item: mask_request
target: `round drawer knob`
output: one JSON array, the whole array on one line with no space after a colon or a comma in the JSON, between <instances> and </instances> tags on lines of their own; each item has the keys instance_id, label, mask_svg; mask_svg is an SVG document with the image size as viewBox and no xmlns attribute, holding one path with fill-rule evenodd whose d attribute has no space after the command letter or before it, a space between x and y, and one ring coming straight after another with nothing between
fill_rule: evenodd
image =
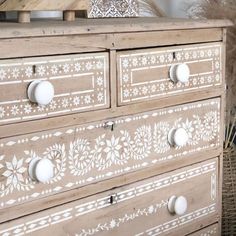
<instances>
[{"instance_id":1,"label":"round drawer knob","mask_svg":"<svg viewBox=\"0 0 236 236\"><path fill-rule=\"evenodd\" d=\"M173 82L178 83L176 82L187 83L189 81L190 75L190 69L188 65L184 63L182 64L172 65L170 69L170 78Z\"/></svg>"},{"instance_id":2,"label":"round drawer knob","mask_svg":"<svg viewBox=\"0 0 236 236\"><path fill-rule=\"evenodd\" d=\"M38 105L47 105L53 100L54 94L54 88L52 84L48 81L35 80L29 85L28 90L28 97L31 102L38 103Z\"/></svg>"},{"instance_id":3,"label":"round drawer knob","mask_svg":"<svg viewBox=\"0 0 236 236\"><path fill-rule=\"evenodd\" d=\"M32 179L39 182L44 183L45 183L52 179L54 175L54 170L53 163L48 159L35 158L30 162L29 169L29 174Z\"/></svg>"},{"instance_id":4,"label":"round drawer knob","mask_svg":"<svg viewBox=\"0 0 236 236\"><path fill-rule=\"evenodd\" d=\"M168 210L171 214L175 214L180 216L185 214L187 210L188 206L188 204L187 199L183 196L178 197L174 196L173 196L169 199L168 204Z\"/></svg>"},{"instance_id":5,"label":"round drawer knob","mask_svg":"<svg viewBox=\"0 0 236 236\"><path fill-rule=\"evenodd\" d=\"M169 132L168 136L168 140L171 145L174 146L182 147L186 145L188 143L189 137L187 131L183 128L179 128L177 129L173 129Z\"/></svg>"}]
</instances>

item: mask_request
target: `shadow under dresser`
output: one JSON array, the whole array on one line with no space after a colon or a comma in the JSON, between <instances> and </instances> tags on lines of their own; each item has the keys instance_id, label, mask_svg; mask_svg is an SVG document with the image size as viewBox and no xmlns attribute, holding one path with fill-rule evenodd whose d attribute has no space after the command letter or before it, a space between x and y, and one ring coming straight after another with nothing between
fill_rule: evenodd
<instances>
[{"instance_id":1,"label":"shadow under dresser","mask_svg":"<svg viewBox=\"0 0 236 236\"><path fill-rule=\"evenodd\" d=\"M226 20L189 20L146 18L134 19L79 19L74 22L33 22L29 24L0 23L0 204L0 236L19 235L62 235L77 236L100 235L128 236L155 235L200 235L221 235L222 156L224 135L226 27L232 24Z\"/></svg>"}]
</instances>

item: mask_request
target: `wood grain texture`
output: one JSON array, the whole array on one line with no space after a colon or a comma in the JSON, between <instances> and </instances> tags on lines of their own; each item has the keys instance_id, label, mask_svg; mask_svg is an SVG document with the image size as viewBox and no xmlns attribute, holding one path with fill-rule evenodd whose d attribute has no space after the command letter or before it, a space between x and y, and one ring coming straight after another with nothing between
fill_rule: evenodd
<instances>
[{"instance_id":1,"label":"wood grain texture","mask_svg":"<svg viewBox=\"0 0 236 236\"><path fill-rule=\"evenodd\" d=\"M219 28L230 26L232 25L231 21L227 20L196 20L178 19L158 18L149 17L145 18L116 19L108 19L110 20L102 19L78 19L74 22L66 22L58 21L44 22L46 21L38 22L33 22L30 24L22 24L20 25L16 23L0 23L0 38L13 38L28 37L55 36L86 34L116 33L127 32L133 32L162 31L173 30L200 29Z\"/></svg>"},{"instance_id":2,"label":"wood grain texture","mask_svg":"<svg viewBox=\"0 0 236 236\"><path fill-rule=\"evenodd\" d=\"M88 8L88 4L89 4L87 0L69 0L65 1L61 0L49 0L51 1L43 0L38 1L28 0L20 0L22 1L14 0L4 0L0 1L0 11L36 11L45 10L43 11L52 10L56 10L60 11L69 10L85 10Z\"/></svg>"},{"instance_id":3,"label":"wood grain texture","mask_svg":"<svg viewBox=\"0 0 236 236\"><path fill-rule=\"evenodd\" d=\"M77 201L73 202L32 215L4 224L0 224L0 234L8 232L10 234L16 230L26 234L35 235L50 235L53 233L57 235L88 235L95 230L96 234L105 236L112 235L144 235L148 233L160 232L164 235L176 235L176 230L182 231L182 235L186 235L190 228L193 231L201 227L207 226L209 219L216 222L218 217L218 163L216 158L211 160L148 179L129 185ZM185 196L189 204L186 214L180 217L170 214L167 209L168 200L172 195L181 196ZM113 200L111 203L111 196Z\"/></svg>"}]
</instances>

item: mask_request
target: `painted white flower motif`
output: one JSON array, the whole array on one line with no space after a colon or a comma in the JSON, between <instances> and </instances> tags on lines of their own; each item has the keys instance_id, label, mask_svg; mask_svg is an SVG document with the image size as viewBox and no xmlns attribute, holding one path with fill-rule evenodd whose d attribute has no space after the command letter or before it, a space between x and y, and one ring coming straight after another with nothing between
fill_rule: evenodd
<instances>
[{"instance_id":1,"label":"painted white flower motif","mask_svg":"<svg viewBox=\"0 0 236 236\"><path fill-rule=\"evenodd\" d=\"M194 77L192 81L193 85L196 86L198 82L198 81L196 77Z\"/></svg>"},{"instance_id":2,"label":"painted white flower motif","mask_svg":"<svg viewBox=\"0 0 236 236\"><path fill-rule=\"evenodd\" d=\"M204 77L201 77L200 79L200 83L203 84L205 83L205 81Z\"/></svg>"},{"instance_id":3,"label":"painted white flower motif","mask_svg":"<svg viewBox=\"0 0 236 236\"><path fill-rule=\"evenodd\" d=\"M151 60L150 58L151 62L151 64L155 64L156 62L156 57L155 56L151 56Z\"/></svg>"},{"instance_id":4,"label":"painted white flower motif","mask_svg":"<svg viewBox=\"0 0 236 236\"><path fill-rule=\"evenodd\" d=\"M202 59L205 55L204 51L200 51L200 56Z\"/></svg>"},{"instance_id":5,"label":"painted white flower motif","mask_svg":"<svg viewBox=\"0 0 236 236\"><path fill-rule=\"evenodd\" d=\"M51 103L49 105L50 109L55 110L57 106L57 102L56 104L55 100L51 101Z\"/></svg>"},{"instance_id":6,"label":"painted white flower motif","mask_svg":"<svg viewBox=\"0 0 236 236\"><path fill-rule=\"evenodd\" d=\"M70 65L69 64L65 64L64 63L63 68L64 73L69 73L70 69Z\"/></svg>"},{"instance_id":7,"label":"painted white flower motif","mask_svg":"<svg viewBox=\"0 0 236 236\"><path fill-rule=\"evenodd\" d=\"M132 92L134 96L137 96L139 92L138 88L134 88Z\"/></svg>"},{"instance_id":8,"label":"painted white flower motif","mask_svg":"<svg viewBox=\"0 0 236 236\"><path fill-rule=\"evenodd\" d=\"M211 76L208 76L207 80L209 84L210 83L211 83L213 79Z\"/></svg>"},{"instance_id":9,"label":"painted white flower motif","mask_svg":"<svg viewBox=\"0 0 236 236\"><path fill-rule=\"evenodd\" d=\"M171 53L169 53L168 56L168 61L171 62L172 62L173 58L173 54Z\"/></svg>"},{"instance_id":10,"label":"painted white flower motif","mask_svg":"<svg viewBox=\"0 0 236 236\"><path fill-rule=\"evenodd\" d=\"M169 131L170 131L170 127L169 123L165 122L160 122L155 124L153 134L153 138L154 148L156 153L163 153L167 152L170 148L170 147L169 143L167 139Z\"/></svg>"},{"instance_id":11,"label":"painted white flower motif","mask_svg":"<svg viewBox=\"0 0 236 236\"><path fill-rule=\"evenodd\" d=\"M91 62L87 62L86 64L86 68L89 72L92 68L93 67Z\"/></svg>"},{"instance_id":12,"label":"painted white flower motif","mask_svg":"<svg viewBox=\"0 0 236 236\"><path fill-rule=\"evenodd\" d=\"M33 70L32 66L30 66L25 69L25 73L26 77L30 78L30 76L31 78L33 74Z\"/></svg>"},{"instance_id":13,"label":"painted white flower motif","mask_svg":"<svg viewBox=\"0 0 236 236\"><path fill-rule=\"evenodd\" d=\"M104 97L103 93L101 91L99 94L98 92L97 99L100 103L101 102L103 101Z\"/></svg>"},{"instance_id":14,"label":"painted white flower motif","mask_svg":"<svg viewBox=\"0 0 236 236\"><path fill-rule=\"evenodd\" d=\"M160 90L163 91L165 90L165 86L162 82L162 84L160 84Z\"/></svg>"},{"instance_id":15,"label":"painted white flower motif","mask_svg":"<svg viewBox=\"0 0 236 236\"><path fill-rule=\"evenodd\" d=\"M53 65L51 68L51 73L54 75L58 73L58 69L57 65Z\"/></svg>"},{"instance_id":16,"label":"painted white flower motif","mask_svg":"<svg viewBox=\"0 0 236 236\"><path fill-rule=\"evenodd\" d=\"M42 65L37 68L37 72L40 76L44 76L46 72L46 70L45 66Z\"/></svg>"},{"instance_id":17,"label":"painted white flower motif","mask_svg":"<svg viewBox=\"0 0 236 236\"><path fill-rule=\"evenodd\" d=\"M24 112L27 114L31 113L32 109L32 106L30 104L26 104L24 107Z\"/></svg>"},{"instance_id":18,"label":"painted white flower motif","mask_svg":"<svg viewBox=\"0 0 236 236\"><path fill-rule=\"evenodd\" d=\"M43 112L45 108L46 107L42 105L38 105L37 108L39 112Z\"/></svg>"},{"instance_id":19,"label":"painted white flower motif","mask_svg":"<svg viewBox=\"0 0 236 236\"><path fill-rule=\"evenodd\" d=\"M155 93L157 88L156 87L155 83L153 86L152 84L151 91L153 93Z\"/></svg>"},{"instance_id":20,"label":"painted white flower motif","mask_svg":"<svg viewBox=\"0 0 236 236\"><path fill-rule=\"evenodd\" d=\"M210 111L212 112L208 112L204 117L204 123L203 121L204 127L202 131L202 139L205 141L209 141L213 140L216 136L219 128L218 125L218 121L217 112L215 111Z\"/></svg>"},{"instance_id":21,"label":"painted white flower motif","mask_svg":"<svg viewBox=\"0 0 236 236\"><path fill-rule=\"evenodd\" d=\"M129 60L126 58L125 58L122 63L122 64L124 68L128 68L129 66Z\"/></svg>"},{"instance_id":22,"label":"painted white flower motif","mask_svg":"<svg viewBox=\"0 0 236 236\"><path fill-rule=\"evenodd\" d=\"M67 108L69 106L69 102L67 98L63 98L62 102L62 106L63 108Z\"/></svg>"},{"instance_id":23,"label":"painted white flower motif","mask_svg":"<svg viewBox=\"0 0 236 236\"><path fill-rule=\"evenodd\" d=\"M215 64L215 68L218 69L220 68L220 64L219 61L216 61Z\"/></svg>"},{"instance_id":24,"label":"painted white flower motif","mask_svg":"<svg viewBox=\"0 0 236 236\"><path fill-rule=\"evenodd\" d=\"M119 151L122 147L123 146L119 145L119 140L120 140L119 138L115 138L113 135L111 138L111 140L106 140L106 149L105 147L104 151L107 155L107 159L111 161L116 161L114 160L119 159L120 155Z\"/></svg>"},{"instance_id":25,"label":"painted white flower motif","mask_svg":"<svg viewBox=\"0 0 236 236\"><path fill-rule=\"evenodd\" d=\"M220 75L218 73L215 77L216 81L219 81L220 79Z\"/></svg>"},{"instance_id":26,"label":"painted white flower motif","mask_svg":"<svg viewBox=\"0 0 236 236\"><path fill-rule=\"evenodd\" d=\"M76 106L80 105L80 98L81 97L77 96L73 99L73 104Z\"/></svg>"},{"instance_id":27,"label":"painted white flower motif","mask_svg":"<svg viewBox=\"0 0 236 236\"><path fill-rule=\"evenodd\" d=\"M194 60L195 59L197 58L197 52L195 50L192 55Z\"/></svg>"},{"instance_id":28,"label":"painted white flower motif","mask_svg":"<svg viewBox=\"0 0 236 236\"><path fill-rule=\"evenodd\" d=\"M110 223L110 228L112 229L116 227L116 222L113 218Z\"/></svg>"},{"instance_id":29,"label":"painted white flower motif","mask_svg":"<svg viewBox=\"0 0 236 236\"><path fill-rule=\"evenodd\" d=\"M102 61L98 61L96 65L97 69L102 69L104 65Z\"/></svg>"},{"instance_id":30,"label":"painted white flower motif","mask_svg":"<svg viewBox=\"0 0 236 236\"><path fill-rule=\"evenodd\" d=\"M149 214L152 214L154 211L154 207L153 206L149 206L148 211Z\"/></svg>"},{"instance_id":31,"label":"painted white flower motif","mask_svg":"<svg viewBox=\"0 0 236 236\"><path fill-rule=\"evenodd\" d=\"M123 95L125 98L129 97L130 93L128 89L126 89L123 91Z\"/></svg>"},{"instance_id":32,"label":"painted white flower motif","mask_svg":"<svg viewBox=\"0 0 236 236\"><path fill-rule=\"evenodd\" d=\"M194 130L193 123L191 120L190 122L188 118L185 123L182 124L182 126L186 131L188 134L189 139L192 139L193 138L193 134Z\"/></svg>"},{"instance_id":33,"label":"painted white flower motif","mask_svg":"<svg viewBox=\"0 0 236 236\"><path fill-rule=\"evenodd\" d=\"M77 62L74 66L74 68L76 72L80 72L81 70L81 64Z\"/></svg>"},{"instance_id":34,"label":"painted white flower motif","mask_svg":"<svg viewBox=\"0 0 236 236\"><path fill-rule=\"evenodd\" d=\"M207 54L210 58L212 56L212 52L213 51L209 50L208 49Z\"/></svg>"},{"instance_id":35,"label":"painted white flower motif","mask_svg":"<svg viewBox=\"0 0 236 236\"><path fill-rule=\"evenodd\" d=\"M16 79L19 77L20 72L18 68L14 68L12 71L12 73L11 73L13 78Z\"/></svg>"},{"instance_id":36,"label":"painted white flower motif","mask_svg":"<svg viewBox=\"0 0 236 236\"><path fill-rule=\"evenodd\" d=\"M181 52L177 52L179 53L176 53L176 58L179 62L182 58Z\"/></svg>"},{"instance_id":37,"label":"painted white flower motif","mask_svg":"<svg viewBox=\"0 0 236 236\"><path fill-rule=\"evenodd\" d=\"M103 86L104 81L103 77L98 77L97 80L97 85L99 86Z\"/></svg>"},{"instance_id":38,"label":"painted white flower motif","mask_svg":"<svg viewBox=\"0 0 236 236\"><path fill-rule=\"evenodd\" d=\"M2 174L4 177L7 177L6 185L8 186L11 185L19 190L19 184L22 182L24 182L23 174L26 170L25 166L24 168L23 165L23 159L22 159L18 161L16 157L17 156L14 156L12 162L6 162L6 166L7 170Z\"/></svg>"},{"instance_id":39,"label":"painted white flower motif","mask_svg":"<svg viewBox=\"0 0 236 236\"><path fill-rule=\"evenodd\" d=\"M148 92L148 89L145 85L142 89L142 92L145 96Z\"/></svg>"},{"instance_id":40,"label":"painted white flower motif","mask_svg":"<svg viewBox=\"0 0 236 236\"><path fill-rule=\"evenodd\" d=\"M128 74L124 74L123 76L123 80L125 83L129 82L129 75Z\"/></svg>"},{"instance_id":41,"label":"painted white flower motif","mask_svg":"<svg viewBox=\"0 0 236 236\"><path fill-rule=\"evenodd\" d=\"M187 61L190 57L189 53L187 51L185 54L185 58Z\"/></svg>"},{"instance_id":42,"label":"painted white flower motif","mask_svg":"<svg viewBox=\"0 0 236 236\"><path fill-rule=\"evenodd\" d=\"M142 64L143 66L147 65L147 57L143 56L142 59Z\"/></svg>"},{"instance_id":43,"label":"painted white flower motif","mask_svg":"<svg viewBox=\"0 0 236 236\"><path fill-rule=\"evenodd\" d=\"M138 60L135 56L135 58L133 58L132 63L135 68L138 64Z\"/></svg>"},{"instance_id":44,"label":"painted white flower motif","mask_svg":"<svg viewBox=\"0 0 236 236\"><path fill-rule=\"evenodd\" d=\"M0 107L0 118L3 118L5 114L5 110L4 107Z\"/></svg>"},{"instance_id":45,"label":"painted white flower motif","mask_svg":"<svg viewBox=\"0 0 236 236\"><path fill-rule=\"evenodd\" d=\"M5 70L1 69L0 70L0 80L4 80L6 78L6 74Z\"/></svg>"},{"instance_id":46,"label":"painted white flower motif","mask_svg":"<svg viewBox=\"0 0 236 236\"><path fill-rule=\"evenodd\" d=\"M168 86L169 89L173 89L174 87L174 83L169 83Z\"/></svg>"},{"instance_id":47,"label":"painted white flower motif","mask_svg":"<svg viewBox=\"0 0 236 236\"><path fill-rule=\"evenodd\" d=\"M16 116L19 112L19 109L17 105L13 105L15 106L12 106L11 111L12 115Z\"/></svg>"},{"instance_id":48,"label":"painted white flower motif","mask_svg":"<svg viewBox=\"0 0 236 236\"><path fill-rule=\"evenodd\" d=\"M86 95L84 98L85 105L86 104L90 104L92 101L92 99L90 95Z\"/></svg>"},{"instance_id":49,"label":"painted white flower motif","mask_svg":"<svg viewBox=\"0 0 236 236\"><path fill-rule=\"evenodd\" d=\"M164 63L165 61L165 56L163 55L161 55L160 58L159 58L161 63Z\"/></svg>"}]
</instances>

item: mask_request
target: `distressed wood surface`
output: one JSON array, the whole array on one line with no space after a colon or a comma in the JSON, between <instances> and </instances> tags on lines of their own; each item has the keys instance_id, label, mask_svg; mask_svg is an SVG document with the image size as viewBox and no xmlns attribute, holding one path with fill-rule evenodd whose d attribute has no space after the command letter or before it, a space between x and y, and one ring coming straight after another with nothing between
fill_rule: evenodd
<instances>
[{"instance_id":1,"label":"distressed wood surface","mask_svg":"<svg viewBox=\"0 0 236 236\"><path fill-rule=\"evenodd\" d=\"M129 185L87 198L73 202L13 221L0 225L0 234L7 233L14 235L14 232L33 235L51 235L52 233L58 235L80 235L87 236L94 231L98 235L144 235L148 233L153 234L159 231L163 235L176 235L177 230L182 230L182 234L178 235L185 235L190 229L193 231L199 228L207 225L209 219L216 222L219 214L218 197L218 162L216 158L211 160L194 165ZM172 195L181 196L185 196L188 202L188 208L186 213L180 217L170 214L167 209L168 200ZM113 201L111 203L111 196Z\"/></svg>"},{"instance_id":2,"label":"distressed wood surface","mask_svg":"<svg viewBox=\"0 0 236 236\"><path fill-rule=\"evenodd\" d=\"M215 224L213 225L212 225L203 229L198 231L198 232L188 235L190 236L221 236L220 232L220 228L219 224Z\"/></svg>"},{"instance_id":3,"label":"distressed wood surface","mask_svg":"<svg viewBox=\"0 0 236 236\"><path fill-rule=\"evenodd\" d=\"M1 0L0 3L0 11L36 11L45 10L43 11L52 10L56 10L60 11L69 10L85 10L88 8L89 2L88 0L69 0L65 1L61 0L49 0L51 1L43 0L38 1L28 0L20 0L22 1L16 0Z\"/></svg>"},{"instance_id":4,"label":"distressed wood surface","mask_svg":"<svg viewBox=\"0 0 236 236\"><path fill-rule=\"evenodd\" d=\"M11 38L47 36L66 35L91 34L113 33L130 32L137 32L177 30L193 29L220 28L230 26L232 25L231 21L227 20L196 20L178 19L158 18L148 17L146 18L115 19L78 19L74 22L50 21L33 22L29 24L5 23L0 23L0 38Z\"/></svg>"}]
</instances>

